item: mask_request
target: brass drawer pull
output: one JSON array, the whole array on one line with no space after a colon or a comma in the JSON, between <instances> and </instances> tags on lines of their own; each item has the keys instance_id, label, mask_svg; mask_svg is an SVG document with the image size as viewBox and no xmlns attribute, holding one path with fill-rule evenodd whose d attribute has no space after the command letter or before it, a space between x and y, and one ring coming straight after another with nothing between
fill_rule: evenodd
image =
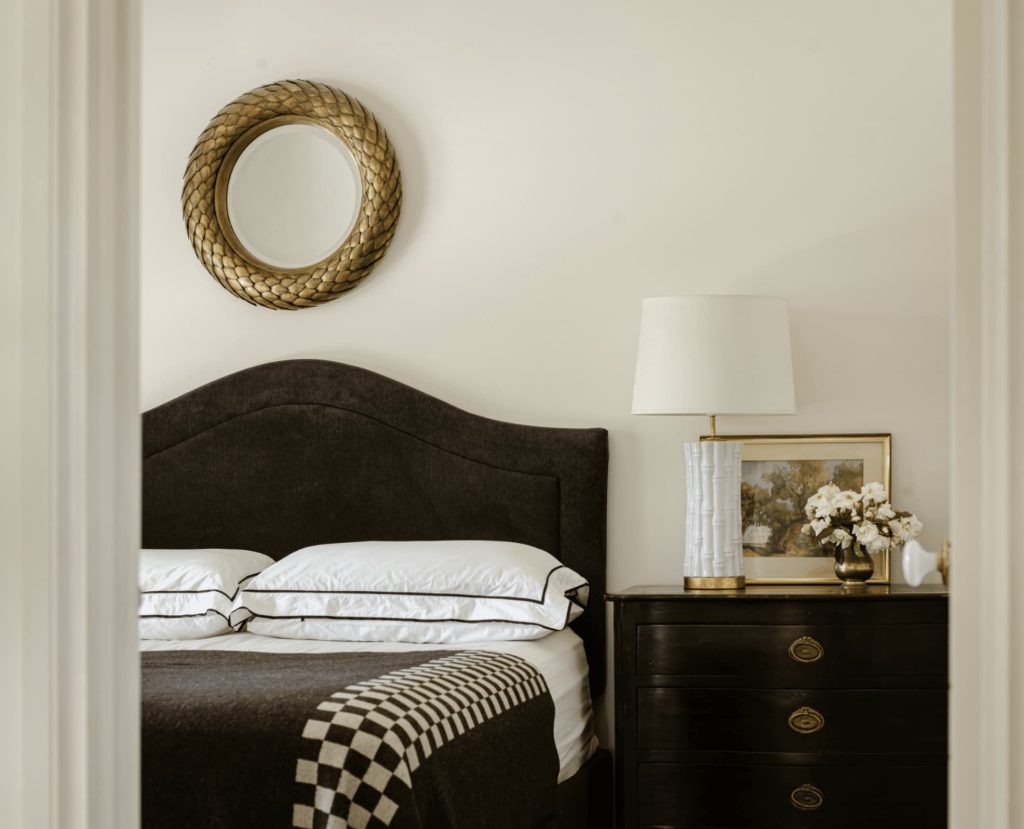
<instances>
[{"instance_id":1,"label":"brass drawer pull","mask_svg":"<svg viewBox=\"0 0 1024 829\"><path fill-rule=\"evenodd\" d=\"M792 712L788 719L788 723L792 730L801 734L812 734L824 728L825 720L822 714L813 708L804 706L799 708Z\"/></svg>"},{"instance_id":2,"label":"brass drawer pull","mask_svg":"<svg viewBox=\"0 0 1024 829\"><path fill-rule=\"evenodd\" d=\"M808 636L802 636L793 641L788 650L789 656L795 661L801 663L813 663L819 661L824 655L824 649L822 645L812 637Z\"/></svg>"},{"instance_id":3,"label":"brass drawer pull","mask_svg":"<svg viewBox=\"0 0 1024 829\"><path fill-rule=\"evenodd\" d=\"M790 796L791 804L797 809L803 811L814 811L820 808L824 802L824 796L822 791L814 785L808 784L803 784L792 791Z\"/></svg>"}]
</instances>

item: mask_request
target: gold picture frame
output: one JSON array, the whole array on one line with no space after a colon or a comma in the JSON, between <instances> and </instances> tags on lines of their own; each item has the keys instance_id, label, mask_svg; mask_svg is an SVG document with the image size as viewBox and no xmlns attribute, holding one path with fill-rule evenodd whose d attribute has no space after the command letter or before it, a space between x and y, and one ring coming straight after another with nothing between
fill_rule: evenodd
<instances>
[{"instance_id":1,"label":"gold picture frame","mask_svg":"<svg viewBox=\"0 0 1024 829\"><path fill-rule=\"evenodd\" d=\"M188 235L194 251L209 273L226 289L250 304L276 309L292 310L324 304L352 288L368 275L391 243L400 212L402 192L400 169L389 137L373 116L358 100L326 84L302 80L285 80L250 90L222 108L202 132L187 162L182 195L182 208ZM306 268L271 267L246 250L231 227L225 206L227 187L233 165L247 145L272 128L295 123L315 124L336 135L351 153L361 180L360 202L354 227L339 247L322 260Z\"/></svg>"},{"instance_id":2,"label":"gold picture frame","mask_svg":"<svg viewBox=\"0 0 1024 829\"><path fill-rule=\"evenodd\" d=\"M891 494L892 435L888 433L831 435L719 435L718 439L744 443L742 457L741 514L747 584L837 584L833 569L834 559L798 531L806 519L803 512L805 501L817 488L835 478L836 484L846 489L878 479ZM874 555L875 573L868 583L882 585L890 583L890 553L886 551Z\"/></svg>"}]
</instances>

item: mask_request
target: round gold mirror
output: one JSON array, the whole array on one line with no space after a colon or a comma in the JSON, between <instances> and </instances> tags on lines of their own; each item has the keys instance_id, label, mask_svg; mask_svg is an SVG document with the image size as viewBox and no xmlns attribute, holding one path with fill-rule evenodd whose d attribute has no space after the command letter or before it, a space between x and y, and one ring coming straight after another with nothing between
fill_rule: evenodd
<instances>
[{"instance_id":1,"label":"round gold mirror","mask_svg":"<svg viewBox=\"0 0 1024 829\"><path fill-rule=\"evenodd\" d=\"M223 108L203 131L188 161L182 198L185 222L196 255L222 286L250 303L272 308L297 309L327 302L350 289L368 275L391 241L400 210L401 194L400 172L390 140L371 114L354 99L326 85L305 81L284 81L251 90Z\"/></svg>"}]
</instances>

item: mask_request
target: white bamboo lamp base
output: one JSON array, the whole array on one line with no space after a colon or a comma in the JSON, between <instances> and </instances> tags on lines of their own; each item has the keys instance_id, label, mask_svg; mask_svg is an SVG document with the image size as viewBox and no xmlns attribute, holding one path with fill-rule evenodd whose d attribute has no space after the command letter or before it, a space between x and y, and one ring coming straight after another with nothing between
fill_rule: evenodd
<instances>
[{"instance_id":1,"label":"white bamboo lamp base","mask_svg":"<svg viewBox=\"0 0 1024 829\"><path fill-rule=\"evenodd\" d=\"M687 478L687 515L684 569L684 586L689 589L742 589L745 585L741 530L740 483L742 443L723 440L685 443Z\"/></svg>"}]
</instances>

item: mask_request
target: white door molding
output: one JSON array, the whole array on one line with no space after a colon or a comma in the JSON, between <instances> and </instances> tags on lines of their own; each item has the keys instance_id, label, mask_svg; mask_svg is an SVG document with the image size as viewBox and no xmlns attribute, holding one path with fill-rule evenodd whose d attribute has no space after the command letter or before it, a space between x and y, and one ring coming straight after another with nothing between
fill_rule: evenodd
<instances>
[{"instance_id":1,"label":"white door molding","mask_svg":"<svg viewBox=\"0 0 1024 829\"><path fill-rule=\"evenodd\" d=\"M138 682L136 633L139 461L137 346L138 12L133 0L13 0L0 5L0 41L6 73L2 93L5 118L2 149L4 274L0 326L3 348L3 454L0 470L0 518L5 570L0 585L4 670L0 677L0 720L5 742L0 780L0 825L18 827L119 829L138 825Z\"/></svg>"},{"instance_id":2,"label":"white door molding","mask_svg":"<svg viewBox=\"0 0 1024 829\"><path fill-rule=\"evenodd\" d=\"M1024 684L1024 567L1013 518L1024 514L1024 341L1018 322L1024 313L1024 221L1024 119L1024 4L1018 0L955 0L956 273L953 297L951 520L954 559L951 604L951 826L955 829L1013 829L1024 825L1024 795L1018 783L1024 778L1024 719L1019 712Z\"/></svg>"}]
</instances>

